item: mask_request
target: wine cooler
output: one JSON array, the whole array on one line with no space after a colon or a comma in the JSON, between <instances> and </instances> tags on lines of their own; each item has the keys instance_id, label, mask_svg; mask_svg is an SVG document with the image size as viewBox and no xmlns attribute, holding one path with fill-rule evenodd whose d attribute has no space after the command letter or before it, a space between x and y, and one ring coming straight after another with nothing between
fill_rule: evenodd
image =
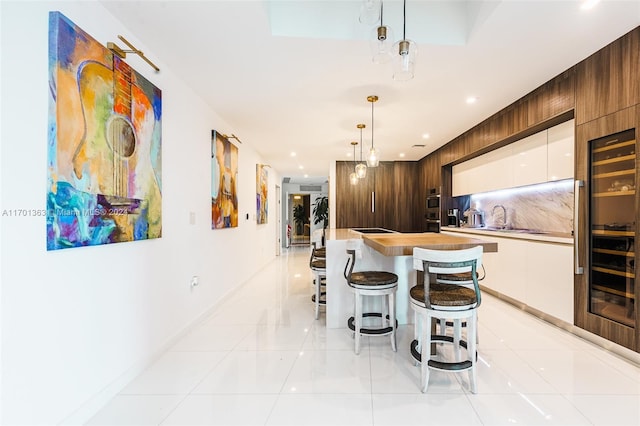
<instances>
[{"instance_id":1,"label":"wine cooler","mask_svg":"<svg viewBox=\"0 0 640 426\"><path fill-rule=\"evenodd\" d=\"M636 328L636 305L635 240L637 223L636 200L636 138L634 129L589 141L590 160L589 165L589 234L588 309L590 313L631 328Z\"/></svg>"}]
</instances>

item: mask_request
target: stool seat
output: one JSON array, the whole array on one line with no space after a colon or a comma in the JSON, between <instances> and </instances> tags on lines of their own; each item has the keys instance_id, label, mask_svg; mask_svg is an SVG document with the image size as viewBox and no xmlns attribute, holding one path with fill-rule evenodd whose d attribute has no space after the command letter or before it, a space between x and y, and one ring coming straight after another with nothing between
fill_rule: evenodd
<instances>
[{"instance_id":1,"label":"stool seat","mask_svg":"<svg viewBox=\"0 0 640 426\"><path fill-rule=\"evenodd\" d=\"M355 287L372 288L395 284L398 282L398 276L392 273L383 271L362 271L360 272L352 272L349 282L349 286Z\"/></svg>"},{"instance_id":2,"label":"stool seat","mask_svg":"<svg viewBox=\"0 0 640 426\"><path fill-rule=\"evenodd\" d=\"M313 269L326 269L326 259L312 259L310 263L310 267Z\"/></svg>"},{"instance_id":3,"label":"stool seat","mask_svg":"<svg viewBox=\"0 0 640 426\"><path fill-rule=\"evenodd\" d=\"M430 285L430 300L432 304L447 307L457 307L470 305L474 305L477 300L475 291L466 287L450 284L440 284L434 283ZM418 285L410 288L410 295L412 302L425 307L425 289L424 285Z\"/></svg>"},{"instance_id":4,"label":"stool seat","mask_svg":"<svg viewBox=\"0 0 640 426\"><path fill-rule=\"evenodd\" d=\"M320 248L314 249L313 255L317 258L325 258L326 256L326 247L324 247Z\"/></svg>"}]
</instances>

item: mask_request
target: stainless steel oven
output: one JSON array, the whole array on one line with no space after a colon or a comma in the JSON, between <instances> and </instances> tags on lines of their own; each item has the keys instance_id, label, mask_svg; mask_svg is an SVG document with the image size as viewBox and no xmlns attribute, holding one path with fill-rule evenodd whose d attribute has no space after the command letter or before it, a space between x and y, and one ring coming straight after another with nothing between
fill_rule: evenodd
<instances>
[{"instance_id":1,"label":"stainless steel oven","mask_svg":"<svg viewBox=\"0 0 640 426\"><path fill-rule=\"evenodd\" d=\"M441 205L440 201L441 199L440 192L438 188L432 188L427 191L425 222L425 232L440 232L441 222Z\"/></svg>"}]
</instances>

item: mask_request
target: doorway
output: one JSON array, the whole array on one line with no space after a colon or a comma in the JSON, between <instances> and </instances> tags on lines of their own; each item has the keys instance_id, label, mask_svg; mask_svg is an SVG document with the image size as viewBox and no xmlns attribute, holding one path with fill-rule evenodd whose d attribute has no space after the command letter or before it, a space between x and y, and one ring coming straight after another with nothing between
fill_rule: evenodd
<instances>
[{"instance_id":1,"label":"doorway","mask_svg":"<svg viewBox=\"0 0 640 426\"><path fill-rule=\"evenodd\" d=\"M289 194L289 214L292 219L291 228L291 245L309 245L311 232L310 228L311 206L309 194Z\"/></svg>"}]
</instances>

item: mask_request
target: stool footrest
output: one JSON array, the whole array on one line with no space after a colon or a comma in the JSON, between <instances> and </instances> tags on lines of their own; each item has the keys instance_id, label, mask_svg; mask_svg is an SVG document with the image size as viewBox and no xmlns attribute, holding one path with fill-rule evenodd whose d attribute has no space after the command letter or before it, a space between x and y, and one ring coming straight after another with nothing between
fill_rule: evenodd
<instances>
[{"instance_id":1,"label":"stool footrest","mask_svg":"<svg viewBox=\"0 0 640 426\"><path fill-rule=\"evenodd\" d=\"M468 369L472 367L473 365L471 361L467 360L459 362L445 362L433 360L428 360L428 366L435 369L439 370L452 371L460 371Z\"/></svg>"},{"instance_id":2,"label":"stool footrest","mask_svg":"<svg viewBox=\"0 0 640 426\"><path fill-rule=\"evenodd\" d=\"M324 298L321 296L326 296L326 292L321 292L321 295L319 303L324 305L325 303L326 305L326 299L322 299ZM314 294L310 296L313 303L315 303L316 299L316 295Z\"/></svg>"},{"instance_id":3,"label":"stool footrest","mask_svg":"<svg viewBox=\"0 0 640 426\"><path fill-rule=\"evenodd\" d=\"M422 362L421 353L417 349L418 344L418 340L413 340L410 345L411 353L414 359L419 362ZM453 337L449 336L437 335L431 335L431 342L434 343L438 342L453 343ZM467 349L467 342L464 340L460 340L460 346ZM433 368L439 368L438 366ZM430 359L429 363L432 361Z\"/></svg>"},{"instance_id":4,"label":"stool footrest","mask_svg":"<svg viewBox=\"0 0 640 426\"><path fill-rule=\"evenodd\" d=\"M391 325L387 327L373 329L371 328L360 328L360 334L371 335L382 335L392 333L394 329ZM355 317L351 316L348 321L348 326L350 330L355 332ZM363 313L362 317L377 317L382 318L382 314L375 312L371 312L369 313ZM390 316L386 315L386 319L388 320ZM396 329L398 324L396 319Z\"/></svg>"}]
</instances>

